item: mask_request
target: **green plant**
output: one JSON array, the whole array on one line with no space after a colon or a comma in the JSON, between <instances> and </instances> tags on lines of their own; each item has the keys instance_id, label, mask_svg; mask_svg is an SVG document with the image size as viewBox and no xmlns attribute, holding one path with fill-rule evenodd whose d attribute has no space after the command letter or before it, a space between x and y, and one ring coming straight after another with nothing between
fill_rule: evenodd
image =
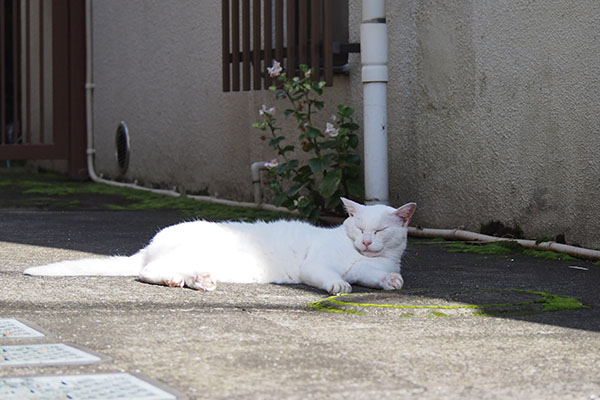
<instances>
[{"instance_id":1,"label":"green plant","mask_svg":"<svg viewBox=\"0 0 600 400\"><path fill-rule=\"evenodd\" d=\"M312 70L305 65L300 66L303 77L288 77L276 60L268 71L272 78L276 78L279 84L270 88L277 100L287 100L290 107L283 111L283 118L294 117L298 136L299 147L308 157L297 157L296 146L282 133L277 121L275 107L268 108L264 104L259 111L262 121L252 124L256 128L271 134L261 136L261 140L267 140L270 147L276 151L277 157L265 165L271 178L271 185L274 195L271 201L277 205L298 210L302 216L316 221L322 213L340 214L343 212L339 199L341 197L362 198L362 184L360 180L360 158L356 152L359 142L356 132L360 127L353 120L354 108L344 105L337 105L337 111L325 125L324 129L317 126L314 121L315 114L323 110L325 105L320 98L326 82L314 82L311 78Z\"/></svg>"}]
</instances>

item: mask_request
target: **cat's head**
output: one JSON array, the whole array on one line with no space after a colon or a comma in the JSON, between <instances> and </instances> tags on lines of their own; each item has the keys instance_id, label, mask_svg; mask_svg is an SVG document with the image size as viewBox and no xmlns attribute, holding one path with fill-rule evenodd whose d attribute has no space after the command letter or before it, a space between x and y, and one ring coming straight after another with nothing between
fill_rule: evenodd
<instances>
[{"instance_id":1,"label":"cat's head","mask_svg":"<svg viewBox=\"0 0 600 400\"><path fill-rule=\"evenodd\" d=\"M366 206L341 197L341 199L348 213L348 217L344 222L344 229L358 251L365 256L372 257L395 255L400 256L406 247L407 235L407 227L416 208L416 203L408 203L397 209L383 205L372 205Z\"/></svg>"}]
</instances>

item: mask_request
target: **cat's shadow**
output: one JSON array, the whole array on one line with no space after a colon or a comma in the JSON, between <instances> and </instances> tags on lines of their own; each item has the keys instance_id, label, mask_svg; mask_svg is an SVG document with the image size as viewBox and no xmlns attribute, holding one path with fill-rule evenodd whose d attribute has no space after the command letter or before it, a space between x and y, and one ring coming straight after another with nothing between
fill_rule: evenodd
<instances>
[{"instance_id":1,"label":"cat's shadow","mask_svg":"<svg viewBox=\"0 0 600 400\"><path fill-rule=\"evenodd\" d=\"M302 284L272 284L270 285L292 288L311 293L329 296L333 295L321 289ZM373 293L382 292L382 289L374 289L366 287L361 286L353 283L352 288L352 293Z\"/></svg>"}]
</instances>

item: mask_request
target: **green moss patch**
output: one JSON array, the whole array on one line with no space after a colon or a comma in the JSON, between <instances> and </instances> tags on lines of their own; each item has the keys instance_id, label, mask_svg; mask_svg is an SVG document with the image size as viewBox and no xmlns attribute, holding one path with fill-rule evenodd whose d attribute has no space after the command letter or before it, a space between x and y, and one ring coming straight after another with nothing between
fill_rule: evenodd
<instances>
[{"instance_id":1,"label":"green moss patch","mask_svg":"<svg viewBox=\"0 0 600 400\"><path fill-rule=\"evenodd\" d=\"M308 305L315 310L337 313L362 315L369 311L395 313L402 317L414 317L418 316L435 317L468 316L509 316L590 308L575 298L557 295L547 292L516 289L495 289L474 288L470 289L438 289L419 289L404 291L369 293L347 294L332 296ZM481 304L465 304L464 301L481 301ZM436 304L436 297L440 298Z\"/></svg>"},{"instance_id":2,"label":"green moss patch","mask_svg":"<svg viewBox=\"0 0 600 400\"><path fill-rule=\"evenodd\" d=\"M449 252L458 253L469 253L485 255L502 255L511 254L519 252L522 252L522 246L515 242L503 241L498 242L494 242L483 244L476 244L459 242L451 243L445 246Z\"/></svg>"},{"instance_id":3,"label":"green moss patch","mask_svg":"<svg viewBox=\"0 0 600 400\"><path fill-rule=\"evenodd\" d=\"M550 260L573 261L579 261L579 259L569 255L555 252L551 251L543 251L532 249L524 249L523 254L539 258Z\"/></svg>"},{"instance_id":4,"label":"green moss patch","mask_svg":"<svg viewBox=\"0 0 600 400\"><path fill-rule=\"evenodd\" d=\"M59 210L88 209L102 209L119 211L124 210L132 211L141 210L170 210L179 212L190 217L214 220L271 220L283 218L292 219L292 214L241 207L233 207L205 201L195 200L184 195L175 197L147 191L92 182L69 181L65 176L51 173L16 173L1 171L0 176L0 185L3 189L0 199L0 206L7 207L26 207Z\"/></svg>"},{"instance_id":5,"label":"green moss patch","mask_svg":"<svg viewBox=\"0 0 600 400\"><path fill-rule=\"evenodd\" d=\"M484 243L480 244L476 243L472 243L456 242L445 245L449 252L460 253L467 253L487 255L500 255L523 254L537 258L550 260L573 261L579 261L578 259L569 255L550 251L543 251L532 249L527 249L520 245L514 241L497 241L499 242Z\"/></svg>"},{"instance_id":6,"label":"green moss patch","mask_svg":"<svg viewBox=\"0 0 600 400\"><path fill-rule=\"evenodd\" d=\"M448 317L451 315L441 312L437 312L435 311L431 313L428 315L431 317Z\"/></svg>"}]
</instances>

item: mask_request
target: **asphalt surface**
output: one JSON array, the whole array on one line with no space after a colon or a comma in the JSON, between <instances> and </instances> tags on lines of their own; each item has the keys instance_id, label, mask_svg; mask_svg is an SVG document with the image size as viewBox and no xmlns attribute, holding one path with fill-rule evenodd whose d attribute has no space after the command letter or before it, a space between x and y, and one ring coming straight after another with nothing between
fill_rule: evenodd
<instances>
[{"instance_id":1,"label":"asphalt surface","mask_svg":"<svg viewBox=\"0 0 600 400\"><path fill-rule=\"evenodd\" d=\"M132 278L77 277L61 278L33 277L21 275L25 267L90 255L131 254L144 245L159 228L187 219L176 212L81 210L57 211L3 206L0 210L0 318L20 318L44 329L50 336L39 341L70 343L103 355L105 361L87 365L0 368L0 377L127 371L147 377L172 389L187 399L558 399L600 399L600 267L586 262L540 260L523 255L491 256L449 253L442 243L412 239L403 263L404 290L387 293L357 287L351 303L450 306L446 308L337 307L348 312L349 308L361 313L322 311L313 304L329 297L326 293L302 285L220 284L214 293L144 284ZM471 309L451 306L495 303L523 303L536 296L531 291L573 297L588 307L574 310L519 312L498 316L476 316ZM0 338L0 344L14 342Z\"/></svg>"}]
</instances>

